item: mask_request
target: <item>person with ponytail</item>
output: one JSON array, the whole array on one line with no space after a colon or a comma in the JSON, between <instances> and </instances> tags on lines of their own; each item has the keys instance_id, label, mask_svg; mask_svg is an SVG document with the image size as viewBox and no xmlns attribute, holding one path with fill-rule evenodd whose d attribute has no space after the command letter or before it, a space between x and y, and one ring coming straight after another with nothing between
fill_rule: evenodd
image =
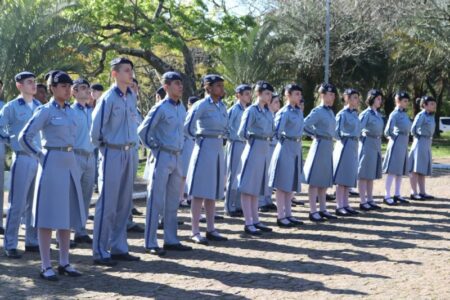
<instances>
[{"instance_id":1,"label":"person with ponytail","mask_svg":"<svg viewBox=\"0 0 450 300\"><path fill-rule=\"evenodd\" d=\"M436 127L434 114L436 110L436 100L430 96L424 96L416 101L420 104L422 111L416 115L411 128L411 134L415 137L409 155L409 166L411 189L411 200L422 200L433 199L434 197L426 193L425 184L425 176L430 176L432 173L432 153L431 148L433 135ZM419 192L417 189L418 186Z\"/></svg>"},{"instance_id":2,"label":"person with ponytail","mask_svg":"<svg viewBox=\"0 0 450 300\"><path fill-rule=\"evenodd\" d=\"M360 200L360 210L367 211L382 208L376 204L373 195L373 186L374 180L382 178L381 161L381 138L383 131L384 122L381 115L378 111L382 103L382 95L381 91L372 88L368 93L366 104L369 107L359 114L359 119L361 123L361 138L359 143L358 164L358 185Z\"/></svg>"},{"instance_id":3,"label":"person with ponytail","mask_svg":"<svg viewBox=\"0 0 450 300\"><path fill-rule=\"evenodd\" d=\"M385 194L384 201L386 204L391 206L400 203L407 203L409 202L400 195L402 176L408 175L408 149L409 133L411 126L411 122L406 110L410 98L409 94L403 91L396 92L395 99L396 107L390 115L385 128L384 134L389 140L385 156L383 162L383 173L387 174L385 186ZM394 180L395 180L395 189L394 196L391 195L391 188Z\"/></svg>"}]
</instances>

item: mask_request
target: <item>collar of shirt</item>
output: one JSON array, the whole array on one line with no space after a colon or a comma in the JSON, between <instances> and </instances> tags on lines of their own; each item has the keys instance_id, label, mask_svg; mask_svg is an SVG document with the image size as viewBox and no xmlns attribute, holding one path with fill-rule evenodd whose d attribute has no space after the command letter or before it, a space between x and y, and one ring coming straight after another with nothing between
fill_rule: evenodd
<instances>
[{"instance_id":1,"label":"collar of shirt","mask_svg":"<svg viewBox=\"0 0 450 300\"><path fill-rule=\"evenodd\" d=\"M61 107L56 101L56 99L55 101L53 97L50 102L53 106L59 109L63 108L70 107L70 104L66 101L65 100L64 107Z\"/></svg>"},{"instance_id":2,"label":"collar of shirt","mask_svg":"<svg viewBox=\"0 0 450 300\"><path fill-rule=\"evenodd\" d=\"M77 102L76 105L76 107L80 109L81 110L88 109L91 107L87 104L84 105L86 106L84 106Z\"/></svg>"},{"instance_id":3,"label":"collar of shirt","mask_svg":"<svg viewBox=\"0 0 450 300\"><path fill-rule=\"evenodd\" d=\"M223 99L220 99L216 102L215 103L211 96L208 96L208 99L209 103L213 104L217 104L215 105L219 106L222 100Z\"/></svg>"},{"instance_id":4,"label":"collar of shirt","mask_svg":"<svg viewBox=\"0 0 450 300\"><path fill-rule=\"evenodd\" d=\"M431 112L430 113L424 110L424 113L428 116L432 116L435 114Z\"/></svg>"},{"instance_id":5,"label":"collar of shirt","mask_svg":"<svg viewBox=\"0 0 450 300\"><path fill-rule=\"evenodd\" d=\"M321 105L321 106L328 110L331 110L332 108L332 106L328 106L324 104Z\"/></svg>"},{"instance_id":6,"label":"collar of shirt","mask_svg":"<svg viewBox=\"0 0 450 300\"><path fill-rule=\"evenodd\" d=\"M394 109L400 112L405 112L406 110L402 108L397 107Z\"/></svg>"},{"instance_id":7,"label":"collar of shirt","mask_svg":"<svg viewBox=\"0 0 450 300\"><path fill-rule=\"evenodd\" d=\"M357 112L357 109L351 109L349 106L348 108L347 106L346 111L351 112L349 113Z\"/></svg>"},{"instance_id":8,"label":"collar of shirt","mask_svg":"<svg viewBox=\"0 0 450 300\"><path fill-rule=\"evenodd\" d=\"M21 97L19 98L17 98L19 105L24 105L26 104L25 100ZM38 100L34 99L32 99L32 101L35 106L39 106L40 104L40 102Z\"/></svg>"},{"instance_id":9,"label":"collar of shirt","mask_svg":"<svg viewBox=\"0 0 450 300\"><path fill-rule=\"evenodd\" d=\"M268 108L266 104L264 107L264 109L263 109L257 104L255 104L256 107L258 112L263 113L263 112L268 110Z\"/></svg>"},{"instance_id":10,"label":"collar of shirt","mask_svg":"<svg viewBox=\"0 0 450 300\"><path fill-rule=\"evenodd\" d=\"M166 102L167 101L174 106L177 106L181 104L181 103L180 99L179 101L176 101L170 98L166 98Z\"/></svg>"},{"instance_id":11,"label":"collar of shirt","mask_svg":"<svg viewBox=\"0 0 450 300\"><path fill-rule=\"evenodd\" d=\"M290 104L288 104L289 110L297 111L300 110L300 107L296 106L298 105L293 106Z\"/></svg>"},{"instance_id":12,"label":"collar of shirt","mask_svg":"<svg viewBox=\"0 0 450 300\"><path fill-rule=\"evenodd\" d=\"M114 90L119 96L123 98L125 96L132 93L131 89L128 87L127 86L126 94L123 93L117 85L114 88Z\"/></svg>"},{"instance_id":13,"label":"collar of shirt","mask_svg":"<svg viewBox=\"0 0 450 300\"><path fill-rule=\"evenodd\" d=\"M244 111L245 109L240 102L237 102L237 106L241 109L240 110Z\"/></svg>"}]
</instances>

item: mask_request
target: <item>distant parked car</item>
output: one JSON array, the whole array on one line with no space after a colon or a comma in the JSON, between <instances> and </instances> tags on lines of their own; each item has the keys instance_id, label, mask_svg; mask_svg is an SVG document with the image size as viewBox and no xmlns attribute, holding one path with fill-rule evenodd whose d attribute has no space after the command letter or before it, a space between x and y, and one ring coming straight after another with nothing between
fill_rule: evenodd
<instances>
[{"instance_id":1,"label":"distant parked car","mask_svg":"<svg viewBox=\"0 0 450 300\"><path fill-rule=\"evenodd\" d=\"M450 131L450 117L440 117L439 128L439 129L441 132L445 132Z\"/></svg>"}]
</instances>

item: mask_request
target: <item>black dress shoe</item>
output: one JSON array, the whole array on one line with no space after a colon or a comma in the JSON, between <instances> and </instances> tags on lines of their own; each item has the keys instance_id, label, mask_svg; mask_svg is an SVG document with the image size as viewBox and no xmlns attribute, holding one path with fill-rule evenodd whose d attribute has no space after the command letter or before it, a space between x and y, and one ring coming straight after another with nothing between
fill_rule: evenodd
<instances>
[{"instance_id":1,"label":"black dress shoe","mask_svg":"<svg viewBox=\"0 0 450 300\"><path fill-rule=\"evenodd\" d=\"M319 212L314 212L316 213L310 213L309 216L310 221L320 223L318 222L322 222L326 221L324 219Z\"/></svg>"},{"instance_id":2,"label":"black dress shoe","mask_svg":"<svg viewBox=\"0 0 450 300\"><path fill-rule=\"evenodd\" d=\"M369 203L362 203L364 204L360 204L359 206L362 211L370 211L374 209Z\"/></svg>"},{"instance_id":3,"label":"black dress shoe","mask_svg":"<svg viewBox=\"0 0 450 300\"><path fill-rule=\"evenodd\" d=\"M334 201L336 198L336 196L331 194L326 194L326 201Z\"/></svg>"},{"instance_id":4,"label":"black dress shoe","mask_svg":"<svg viewBox=\"0 0 450 300\"><path fill-rule=\"evenodd\" d=\"M99 259L94 259L93 262L94 265L113 266L115 266L117 265L117 261L115 261L110 258L101 258Z\"/></svg>"},{"instance_id":5,"label":"black dress shoe","mask_svg":"<svg viewBox=\"0 0 450 300\"><path fill-rule=\"evenodd\" d=\"M278 210L277 209L277 208L276 204L272 203L271 204L267 204L266 206L269 210L274 211Z\"/></svg>"},{"instance_id":6,"label":"black dress shoe","mask_svg":"<svg viewBox=\"0 0 450 300\"><path fill-rule=\"evenodd\" d=\"M233 212L228 212L227 215L231 217L243 217L243 213L241 212L235 211Z\"/></svg>"},{"instance_id":7,"label":"black dress shoe","mask_svg":"<svg viewBox=\"0 0 450 300\"><path fill-rule=\"evenodd\" d=\"M92 238L90 236L86 235L84 236L78 236L74 238L74 240L76 243L80 243L81 245L81 243L92 244L93 242Z\"/></svg>"},{"instance_id":8,"label":"black dress shoe","mask_svg":"<svg viewBox=\"0 0 450 300\"><path fill-rule=\"evenodd\" d=\"M265 225L260 222L258 223L253 224L255 228L256 228L264 232L271 232L273 231L272 228L269 227Z\"/></svg>"},{"instance_id":9,"label":"black dress shoe","mask_svg":"<svg viewBox=\"0 0 450 300\"><path fill-rule=\"evenodd\" d=\"M283 228L290 228L295 227L295 224L290 221L286 218L281 218L283 219L277 219L277 223L278 227ZM282 222L284 221L289 221L287 222Z\"/></svg>"},{"instance_id":10,"label":"black dress shoe","mask_svg":"<svg viewBox=\"0 0 450 300\"><path fill-rule=\"evenodd\" d=\"M371 209L378 210L382 209L381 207L376 204L376 203L372 201L373 202L366 202L373 208Z\"/></svg>"},{"instance_id":11,"label":"black dress shoe","mask_svg":"<svg viewBox=\"0 0 450 300\"><path fill-rule=\"evenodd\" d=\"M435 199L435 197L431 195L425 194L420 194L418 195L424 199L428 200Z\"/></svg>"},{"instance_id":12,"label":"black dress shoe","mask_svg":"<svg viewBox=\"0 0 450 300\"><path fill-rule=\"evenodd\" d=\"M224 217L220 215L215 215L214 218L214 220L224 220Z\"/></svg>"},{"instance_id":13,"label":"black dress shoe","mask_svg":"<svg viewBox=\"0 0 450 300\"><path fill-rule=\"evenodd\" d=\"M145 231L145 229L138 224L135 224L129 228L127 228L127 232L144 233Z\"/></svg>"},{"instance_id":14,"label":"black dress shoe","mask_svg":"<svg viewBox=\"0 0 450 300\"><path fill-rule=\"evenodd\" d=\"M385 198L384 197L383 202L386 204L390 206L394 206L398 204L397 203L393 198L389 197L390 198Z\"/></svg>"},{"instance_id":15,"label":"black dress shoe","mask_svg":"<svg viewBox=\"0 0 450 300\"><path fill-rule=\"evenodd\" d=\"M206 217L205 216L201 216L199 220L200 223L206 223L207 221L206 222Z\"/></svg>"},{"instance_id":16,"label":"black dress shoe","mask_svg":"<svg viewBox=\"0 0 450 300\"><path fill-rule=\"evenodd\" d=\"M83 274L82 273L76 270L69 264L68 264L64 266L59 265L58 267L58 271L59 275L67 275L70 277L79 277Z\"/></svg>"},{"instance_id":17,"label":"black dress shoe","mask_svg":"<svg viewBox=\"0 0 450 300\"><path fill-rule=\"evenodd\" d=\"M291 201L292 203L298 205L303 205L304 207L305 203L305 202L300 200L296 200L294 197Z\"/></svg>"},{"instance_id":18,"label":"black dress shoe","mask_svg":"<svg viewBox=\"0 0 450 300\"><path fill-rule=\"evenodd\" d=\"M37 253L41 250L39 250L39 246L37 245L26 245L25 247L25 251L28 252L32 252Z\"/></svg>"},{"instance_id":19,"label":"black dress shoe","mask_svg":"<svg viewBox=\"0 0 450 300\"><path fill-rule=\"evenodd\" d=\"M3 227L0 227L0 235L4 235L4 233L5 231Z\"/></svg>"},{"instance_id":20,"label":"black dress shoe","mask_svg":"<svg viewBox=\"0 0 450 300\"><path fill-rule=\"evenodd\" d=\"M154 247L150 248L146 248L146 252L150 254L155 255L161 257L165 255L166 253L166 251L158 247Z\"/></svg>"},{"instance_id":21,"label":"black dress shoe","mask_svg":"<svg viewBox=\"0 0 450 300\"><path fill-rule=\"evenodd\" d=\"M339 216L350 216L350 213L344 208L339 208L335 210L336 215Z\"/></svg>"},{"instance_id":22,"label":"black dress shoe","mask_svg":"<svg viewBox=\"0 0 450 300\"><path fill-rule=\"evenodd\" d=\"M410 197L411 200L426 200L419 195L419 194L411 194Z\"/></svg>"},{"instance_id":23,"label":"black dress shoe","mask_svg":"<svg viewBox=\"0 0 450 300\"><path fill-rule=\"evenodd\" d=\"M409 201L400 196L394 196L394 200L397 202L405 204L408 204L409 202Z\"/></svg>"},{"instance_id":24,"label":"black dress shoe","mask_svg":"<svg viewBox=\"0 0 450 300\"><path fill-rule=\"evenodd\" d=\"M196 244L207 245L209 244L207 239L204 237L199 234L201 233L198 233L190 237L191 242L195 243Z\"/></svg>"},{"instance_id":25,"label":"black dress shoe","mask_svg":"<svg viewBox=\"0 0 450 300\"><path fill-rule=\"evenodd\" d=\"M133 216L134 215L135 216L140 216L144 214L135 208L133 208L131 212Z\"/></svg>"},{"instance_id":26,"label":"black dress shoe","mask_svg":"<svg viewBox=\"0 0 450 300\"><path fill-rule=\"evenodd\" d=\"M329 220L335 219L339 219L338 218L327 211L321 211L319 212L323 219L324 218L325 218Z\"/></svg>"},{"instance_id":27,"label":"black dress shoe","mask_svg":"<svg viewBox=\"0 0 450 300\"><path fill-rule=\"evenodd\" d=\"M6 257L7 257L11 259L20 259L22 256L18 251L17 249L13 249L7 250L6 249L4 250Z\"/></svg>"},{"instance_id":28,"label":"black dress shoe","mask_svg":"<svg viewBox=\"0 0 450 300\"><path fill-rule=\"evenodd\" d=\"M228 238L225 237L220 235L215 229L214 231L208 232L207 231L206 236L207 240L216 241L228 241Z\"/></svg>"},{"instance_id":29,"label":"black dress shoe","mask_svg":"<svg viewBox=\"0 0 450 300\"><path fill-rule=\"evenodd\" d=\"M295 225L303 225L304 223L304 222L294 217L290 216L288 217L286 217L289 221Z\"/></svg>"},{"instance_id":30,"label":"black dress shoe","mask_svg":"<svg viewBox=\"0 0 450 300\"><path fill-rule=\"evenodd\" d=\"M260 212L268 212L271 210L265 205L258 208L259 213Z\"/></svg>"},{"instance_id":31,"label":"black dress shoe","mask_svg":"<svg viewBox=\"0 0 450 300\"><path fill-rule=\"evenodd\" d=\"M348 206L343 208L345 209L345 210L352 215L358 215L359 213L359 212L352 208Z\"/></svg>"},{"instance_id":32,"label":"black dress shoe","mask_svg":"<svg viewBox=\"0 0 450 300\"><path fill-rule=\"evenodd\" d=\"M256 227L255 227L252 225L245 225L244 228L244 232L250 235L258 236L261 235L260 229L259 231Z\"/></svg>"},{"instance_id":33,"label":"black dress shoe","mask_svg":"<svg viewBox=\"0 0 450 300\"><path fill-rule=\"evenodd\" d=\"M117 261L140 261L140 257L131 255L128 253L124 253L120 254L111 254L111 259Z\"/></svg>"},{"instance_id":34,"label":"black dress shoe","mask_svg":"<svg viewBox=\"0 0 450 300\"><path fill-rule=\"evenodd\" d=\"M358 197L359 196L359 192L349 191L349 196L352 197Z\"/></svg>"},{"instance_id":35,"label":"black dress shoe","mask_svg":"<svg viewBox=\"0 0 450 300\"><path fill-rule=\"evenodd\" d=\"M88 220L89 220L93 221L94 219L94 215L90 215L88 216Z\"/></svg>"},{"instance_id":36,"label":"black dress shoe","mask_svg":"<svg viewBox=\"0 0 450 300\"><path fill-rule=\"evenodd\" d=\"M183 245L184 244L179 243L177 244L164 244L163 248L165 249L163 250L180 251L191 251L192 249L192 247Z\"/></svg>"},{"instance_id":37,"label":"black dress shoe","mask_svg":"<svg viewBox=\"0 0 450 300\"><path fill-rule=\"evenodd\" d=\"M41 270L40 275L41 278L50 281L58 281L58 279L57 275L53 272L52 271L50 275L46 275L45 273L53 268L49 267L48 268Z\"/></svg>"}]
</instances>

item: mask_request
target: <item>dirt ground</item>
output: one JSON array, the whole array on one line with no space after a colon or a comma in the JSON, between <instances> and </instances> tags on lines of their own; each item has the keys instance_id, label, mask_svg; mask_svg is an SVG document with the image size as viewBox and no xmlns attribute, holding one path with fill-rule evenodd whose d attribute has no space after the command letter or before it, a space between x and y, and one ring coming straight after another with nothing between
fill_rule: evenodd
<instances>
[{"instance_id":1,"label":"dirt ground","mask_svg":"<svg viewBox=\"0 0 450 300\"><path fill-rule=\"evenodd\" d=\"M429 193L438 197L434 200L387 208L384 204L382 211L363 213L358 216L318 225L307 221L302 227L295 229L282 229L275 227L276 216L274 212L262 214L262 221L274 226L274 232L257 238L251 238L242 234L243 220L227 218L217 223L218 230L229 237L231 241L204 246L194 245L194 251L186 253L169 252L163 259L145 253L143 247L143 234L129 233L130 250L141 257L142 261L129 263L122 262L112 268L93 266L90 247L84 245L71 251L71 262L84 273L83 277L72 279L63 276L57 283L46 282L39 278L39 254L25 253L21 260L12 260L0 255L0 299L39 298L56 299L67 298L92 299L203 299L217 297L224 299L342 299L357 298L380 299L450 299L450 172L439 171L428 181ZM185 225L180 226L179 234L182 241L189 237L189 210L183 209L179 214ZM307 206L298 206L294 208L295 216L307 220ZM375 195L382 195L383 181L378 181L375 188ZM409 195L409 185L405 178L402 194ZM145 201L137 201L136 205L141 211L145 211ZM53 251L54 266L57 266L57 252ZM19 248L24 249L22 229ZM144 217L137 217L136 222L144 224ZM223 203L219 201L219 212L223 212ZM351 198L353 204L357 205L358 198ZM334 204L330 201L329 208L334 210ZM306 196L302 194L298 198L305 200ZM87 225L92 231L92 221Z\"/></svg>"}]
</instances>

